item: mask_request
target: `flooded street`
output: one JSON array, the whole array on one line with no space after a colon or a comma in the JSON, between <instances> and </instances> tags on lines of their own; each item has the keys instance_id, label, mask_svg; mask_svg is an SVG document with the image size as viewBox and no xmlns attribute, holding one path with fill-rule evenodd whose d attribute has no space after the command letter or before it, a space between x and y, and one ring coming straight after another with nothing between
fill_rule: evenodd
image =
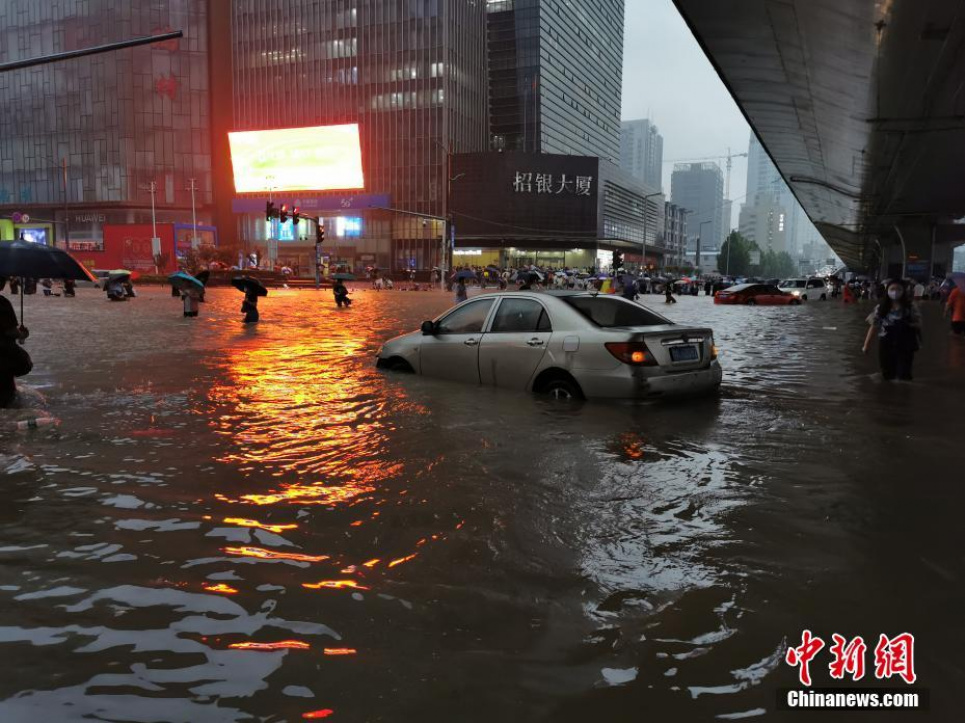
<instances>
[{"instance_id":1,"label":"flooded street","mask_svg":"<svg viewBox=\"0 0 965 723\"><path fill-rule=\"evenodd\" d=\"M918 686L931 692L930 720L957 720L965 670L955 651L965 644L961 429L965 406L965 341L949 338L937 304L924 304L925 340L912 384L880 383L874 357L859 354L869 307L816 302L797 308L716 307L704 296L666 307L657 295L643 300L675 320L714 327L725 377L720 398L640 405L559 405L526 395L376 371L373 358L381 343L447 308L451 297L437 292L356 292L352 310L335 310L330 293L275 289L261 304L261 324L240 324L240 293L214 288L194 321L166 291L148 290L126 305L84 288L77 299L28 297L25 317L35 369L28 378L59 427L18 432L14 421L34 416L22 410L0 410L0 582L0 721L428 721L824 720L823 714L776 711L776 693L798 679L782 657L806 627L822 637L914 633ZM825 656L811 670L827 683Z\"/></svg>"}]
</instances>

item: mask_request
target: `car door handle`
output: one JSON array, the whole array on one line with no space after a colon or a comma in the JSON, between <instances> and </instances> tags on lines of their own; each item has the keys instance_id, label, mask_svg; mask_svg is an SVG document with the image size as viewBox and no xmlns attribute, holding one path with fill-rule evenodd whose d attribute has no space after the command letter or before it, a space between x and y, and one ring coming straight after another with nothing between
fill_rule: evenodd
<instances>
[{"instance_id":1,"label":"car door handle","mask_svg":"<svg viewBox=\"0 0 965 723\"><path fill-rule=\"evenodd\" d=\"M527 345L531 347L539 347L543 346L545 342L543 340L536 338L528 340Z\"/></svg>"},{"instance_id":2,"label":"car door handle","mask_svg":"<svg viewBox=\"0 0 965 723\"><path fill-rule=\"evenodd\" d=\"M464 345L472 347L472 346L476 346L479 344L478 340L474 339L469 339L464 341Z\"/></svg>"}]
</instances>

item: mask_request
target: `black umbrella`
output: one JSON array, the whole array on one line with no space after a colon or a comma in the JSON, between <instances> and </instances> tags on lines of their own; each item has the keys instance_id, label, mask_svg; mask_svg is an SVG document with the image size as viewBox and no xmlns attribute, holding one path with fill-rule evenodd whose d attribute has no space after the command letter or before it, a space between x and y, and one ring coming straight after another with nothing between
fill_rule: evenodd
<instances>
[{"instance_id":1,"label":"black umbrella","mask_svg":"<svg viewBox=\"0 0 965 723\"><path fill-rule=\"evenodd\" d=\"M66 251L42 244L25 241L14 241L10 242L0 242L0 276L4 277L64 279L98 281L89 271ZM20 287L21 303L21 323L23 323L23 283Z\"/></svg>"},{"instance_id":2,"label":"black umbrella","mask_svg":"<svg viewBox=\"0 0 965 723\"><path fill-rule=\"evenodd\" d=\"M210 277L210 271L206 269L201 271L193 276L198 280L206 287Z\"/></svg>"},{"instance_id":3,"label":"black umbrella","mask_svg":"<svg viewBox=\"0 0 965 723\"><path fill-rule=\"evenodd\" d=\"M234 287L245 293L253 292L260 297L264 297L268 295L268 291L261 281L253 277L247 276L234 277L231 282Z\"/></svg>"}]
</instances>

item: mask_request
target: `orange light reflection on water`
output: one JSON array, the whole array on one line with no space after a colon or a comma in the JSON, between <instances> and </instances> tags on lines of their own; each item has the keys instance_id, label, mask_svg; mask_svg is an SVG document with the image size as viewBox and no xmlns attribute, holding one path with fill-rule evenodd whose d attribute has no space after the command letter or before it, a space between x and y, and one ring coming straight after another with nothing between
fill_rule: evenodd
<instances>
[{"instance_id":1,"label":"orange light reflection on water","mask_svg":"<svg viewBox=\"0 0 965 723\"><path fill-rule=\"evenodd\" d=\"M225 553L242 556L263 559L280 559L307 562L320 562L330 558L326 555L310 555L298 553L289 553L265 549L264 548L246 546L244 547L227 547L222 549Z\"/></svg>"},{"instance_id":2,"label":"orange light reflection on water","mask_svg":"<svg viewBox=\"0 0 965 723\"><path fill-rule=\"evenodd\" d=\"M241 527L254 528L259 528L270 532L279 533L288 530L297 529L298 525L293 523L291 524L273 524L263 523L256 520L241 518L235 518L232 517L223 519L226 524L233 524Z\"/></svg>"},{"instance_id":3,"label":"orange light reflection on water","mask_svg":"<svg viewBox=\"0 0 965 723\"><path fill-rule=\"evenodd\" d=\"M234 499L221 494L215 496L223 501L245 503L257 505L273 505L283 502L296 503L300 505L314 504L321 505L333 505L349 502L361 495L376 491L374 487L363 485L328 486L320 485L296 485L284 486L281 490L263 494L246 494Z\"/></svg>"},{"instance_id":4,"label":"orange light reflection on water","mask_svg":"<svg viewBox=\"0 0 965 723\"><path fill-rule=\"evenodd\" d=\"M329 717L334 714L334 710L330 709L321 709L314 711L306 712L302 714L302 719L321 719Z\"/></svg>"},{"instance_id":5,"label":"orange light reflection on water","mask_svg":"<svg viewBox=\"0 0 965 723\"><path fill-rule=\"evenodd\" d=\"M249 641L229 644L228 648L241 650L264 651L270 651L290 649L296 649L305 650L310 649L310 645L306 642L294 640L285 640L276 642L262 643Z\"/></svg>"},{"instance_id":6,"label":"orange light reflection on water","mask_svg":"<svg viewBox=\"0 0 965 723\"><path fill-rule=\"evenodd\" d=\"M353 580L326 580L315 583L303 583L302 587L309 589L320 589L324 588L331 589L352 589L367 590L368 588Z\"/></svg>"},{"instance_id":7,"label":"orange light reflection on water","mask_svg":"<svg viewBox=\"0 0 965 723\"><path fill-rule=\"evenodd\" d=\"M229 594L235 594L239 592L238 590L224 583L219 583L217 584L207 584L203 585L203 589L210 592L213 592Z\"/></svg>"},{"instance_id":8,"label":"orange light reflection on water","mask_svg":"<svg viewBox=\"0 0 965 723\"><path fill-rule=\"evenodd\" d=\"M357 653L357 650L352 648L325 648L323 651L324 655L331 656L338 656L353 655Z\"/></svg>"},{"instance_id":9,"label":"orange light reflection on water","mask_svg":"<svg viewBox=\"0 0 965 723\"><path fill-rule=\"evenodd\" d=\"M388 563L388 567L392 568L409 561L413 559L418 555L415 554L410 554L410 555L400 558L393 560Z\"/></svg>"}]
</instances>

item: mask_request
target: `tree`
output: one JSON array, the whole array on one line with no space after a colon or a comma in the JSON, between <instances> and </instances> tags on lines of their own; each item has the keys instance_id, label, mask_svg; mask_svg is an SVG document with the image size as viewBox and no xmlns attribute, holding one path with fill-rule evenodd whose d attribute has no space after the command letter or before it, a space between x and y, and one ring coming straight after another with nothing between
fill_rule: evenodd
<instances>
[{"instance_id":1,"label":"tree","mask_svg":"<svg viewBox=\"0 0 965 723\"><path fill-rule=\"evenodd\" d=\"M723 244L717 258L717 269L723 273L733 276L740 276L747 275L751 268L751 252L757 247L754 243L746 239L738 231L732 231Z\"/></svg>"}]
</instances>

